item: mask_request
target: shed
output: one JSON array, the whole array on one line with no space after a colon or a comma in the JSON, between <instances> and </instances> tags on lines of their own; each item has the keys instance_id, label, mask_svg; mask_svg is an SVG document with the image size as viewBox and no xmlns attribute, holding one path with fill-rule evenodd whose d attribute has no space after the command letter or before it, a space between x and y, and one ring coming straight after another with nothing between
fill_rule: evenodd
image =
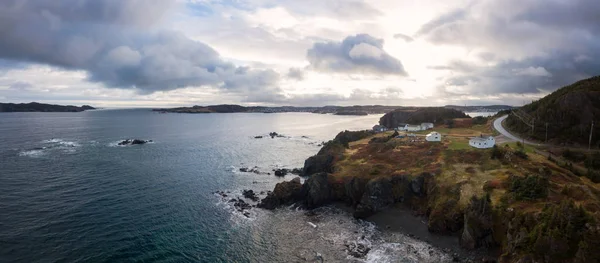
<instances>
[{"instance_id":1,"label":"shed","mask_svg":"<svg viewBox=\"0 0 600 263\"><path fill-rule=\"evenodd\" d=\"M437 132L434 131L426 135L426 141L434 142L438 142L441 141L441 134Z\"/></svg>"}]
</instances>

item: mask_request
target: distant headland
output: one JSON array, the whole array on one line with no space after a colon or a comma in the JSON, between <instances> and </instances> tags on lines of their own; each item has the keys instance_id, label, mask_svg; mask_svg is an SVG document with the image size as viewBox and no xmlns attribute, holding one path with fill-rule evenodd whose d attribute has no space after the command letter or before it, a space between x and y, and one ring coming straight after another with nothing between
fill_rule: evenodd
<instances>
[{"instance_id":1,"label":"distant headland","mask_svg":"<svg viewBox=\"0 0 600 263\"><path fill-rule=\"evenodd\" d=\"M301 107L291 106L280 106L276 107L258 106L224 105L212 105L208 106L195 106L189 107L167 108L153 109L153 111L164 113L273 113L296 112L305 112L321 114L350 115L357 115L359 116L371 114L384 114L398 109L413 110L420 109L424 107L383 106L385 105L366 105L344 106ZM449 105L442 108L450 108L467 112L494 112L513 108L512 106L504 105L476 106L461 106Z\"/></svg>"},{"instance_id":2,"label":"distant headland","mask_svg":"<svg viewBox=\"0 0 600 263\"><path fill-rule=\"evenodd\" d=\"M80 106L73 106L69 105L65 106L61 105L46 104L34 102L29 103L22 103L18 104L12 103L0 103L0 112L80 112L88 110L92 110L96 108L86 105Z\"/></svg>"}]
</instances>

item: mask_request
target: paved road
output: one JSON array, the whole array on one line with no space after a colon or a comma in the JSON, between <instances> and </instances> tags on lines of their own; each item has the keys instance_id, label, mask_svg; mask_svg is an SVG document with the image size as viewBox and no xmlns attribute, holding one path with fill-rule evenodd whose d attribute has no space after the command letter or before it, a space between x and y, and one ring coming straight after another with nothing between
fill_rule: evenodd
<instances>
[{"instance_id":1,"label":"paved road","mask_svg":"<svg viewBox=\"0 0 600 263\"><path fill-rule=\"evenodd\" d=\"M515 141L523 141L523 139L516 136L510 133L502 126L502 122L508 117L508 115L504 115L494 121L493 125L496 130L507 138L511 139ZM541 146L541 144L525 140L525 144L529 144Z\"/></svg>"}]
</instances>

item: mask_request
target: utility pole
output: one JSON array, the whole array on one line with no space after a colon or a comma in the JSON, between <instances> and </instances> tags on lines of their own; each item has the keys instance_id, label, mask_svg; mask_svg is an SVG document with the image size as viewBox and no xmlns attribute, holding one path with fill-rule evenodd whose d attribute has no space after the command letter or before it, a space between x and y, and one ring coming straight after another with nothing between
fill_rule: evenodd
<instances>
[{"instance_id":1,"label":"utility pole","mask_svg":"<svg viewBox=\"0 0 600 263\"><path fill-rule=\"evenodd\" d=\"M592 134L593 133L594 121L592 120L590 133L589 140L588 150L591 150Z\"/></svg>"},{"instance_id":2,"label":"utility pole","mask_svg":"<svg viewBox=\"0 0 600 263\"><path fill-rule=\"evenodd\" d=\"M547 143L548 137L548 124L546 121L545 125L546 129L545 139L545 143Z\"/></svg>"}]
</instances>

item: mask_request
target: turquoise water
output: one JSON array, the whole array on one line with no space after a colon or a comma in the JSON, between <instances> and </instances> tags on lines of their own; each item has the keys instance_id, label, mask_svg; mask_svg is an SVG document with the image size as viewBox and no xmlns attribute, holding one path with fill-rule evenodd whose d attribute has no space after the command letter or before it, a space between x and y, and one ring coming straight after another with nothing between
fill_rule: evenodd
<instances>
[{"instance_id":1,"label":"turquoise water","mask_svg":"<svg viewBox=\"0 0 600 263\"><path fill-rule=\"evenodd\" d=\"M390 242L371 224L353 219L345 212L332 208L320 209L316 216L292 209L284 209L273 212L252 208L248 218L237 211L214 191L228 191L228 198L240 196L243 189L252 189L256 192L271 190L277 182L294 178L288 175L285 179L266 174L276 168L290 168L301 167L305 159L319 150L318 143L332 138L343 129L367 129L377 122L380 116L339 116L302 113L264 114L160 114L145 110L101 110L79 113L0 113L0 258L0 262L268 262L312 261L317 252L329 261L418 262L426 256L414 258L405 255L408 243L422 254L422 249L431 249L425 244L407 240ZM355 240L367 241L372 248L368 257L357 259L351 257L342 249ZM117 146L117 141L129 138L150 139L154 143L132 146ZM253 139L258 135L265 135L273 131L283 134L285 138ZM264 173L259 174L239 172L239 167L255 167ZM314 230L307 221L313 221L320 226Z\"/></svg>"}]
</instances>

